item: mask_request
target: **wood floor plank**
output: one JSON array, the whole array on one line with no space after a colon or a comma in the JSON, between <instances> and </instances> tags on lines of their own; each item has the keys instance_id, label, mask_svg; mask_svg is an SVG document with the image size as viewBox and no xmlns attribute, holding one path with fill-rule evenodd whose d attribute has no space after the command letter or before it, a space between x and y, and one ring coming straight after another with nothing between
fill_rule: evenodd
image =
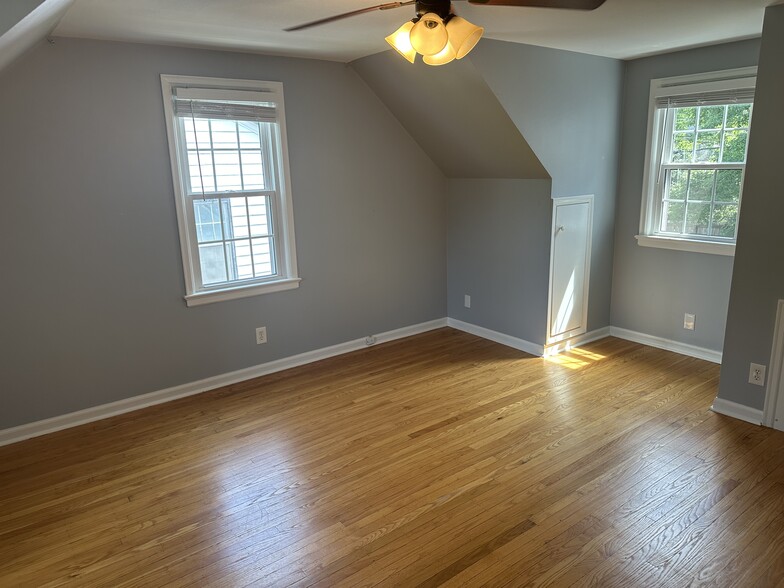
<instances>
[{"instance_id":1,"label":"wood floor plank","mask_svg":"<svg viewBox=\"0 0 784 588\"><path fill-rule=\"evenodd\" d=\"M451 329L442 329L0 448L0 587L131 586L572 586L777 586L784 574L784 435L709 412L718 384L718 365L609 337L545 360Z\"/></svg>"}]
</instances>

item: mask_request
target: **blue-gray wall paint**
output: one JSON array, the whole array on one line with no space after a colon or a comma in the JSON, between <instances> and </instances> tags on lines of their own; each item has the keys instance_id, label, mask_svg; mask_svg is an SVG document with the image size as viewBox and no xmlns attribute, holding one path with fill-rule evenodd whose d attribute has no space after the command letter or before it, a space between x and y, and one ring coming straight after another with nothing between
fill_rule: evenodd
<instances>
[{"instance_id":1,"label":"blue-gray wall paint","mask_svg":"<svg viewBox=\"0 0 784 588\"><path fill-rule=\"evenodd\" d=\"M610 325L610 304L619 137L620 111L622 92L623 63L616 60L533 46L483 39L471 53L471 59L551 176L553 198L591 194L595 196L594 203L588 322L589 331ZM549 224L548 235L539 245L550 253ZM538 221L542 223L549 223L550 214ZM547 280L541 287L547 289Z\"/></svg>"},{"instance_id":2,"label":"blue-gray wall paint","mask_svg":"<svg viewBox=\"0 0 784 588\"><path fill-rule=\"evenodd\" d=\"M609 325L618 141L623 65L620 61L484 39L467 59L444 68L412 67L392 51L355 61L353 65L450 179L448 316L543 345L546 331L552 203L550 197L595 194L595 203L590 284L589 328L594 329ZM545 166L540 171L520 154L520 145L533 149L533 156ZM553 181L495 181L506 177L541 180L549 175ZM472 294L472 309L463 308L463 294ZM542 190L551 186L552 193L544 200ZM519 141L509 134L513 124Z\"/></svg>"},{"instance_id":3,"label":"blue-gray wall paint","mask_svg":"<svg viewBox=\"0 0 784 588\"><path fill-rule=\"evenodd\" d=\"M757 85L743 196L731 289L719 393L720 398L762 410L764 402L764 389L747 383L750 362L767 365L770 358L778 299L784 298L784 232L781 227L784 216L784 177L782 173L782 138L784 134L784 119L781 114L784 97L784 4L766 8L758 71Z\"/></svg>"},{"instance_id":4,"label":"blue-gray wall paint","mask_svg":"<svg viewBox=\"0 0 784 588\"><path fill-rule=\"evenodd\" d=\"M390 109L448 178L499 178L548 179L549 175L482 77L468 59L451 62L448 67L431 67L420 61L410 64L394 51L390 50L352 62L352 66Z\"/></svg>"},{"instance_id":5,"label":"blue-gray wall paint","mask_svg":"<svg viewBox=\"0 0 784 588\"><path fill-rule=\"evenodd\" d=\"M143 45L60 39L54 45L40 44L0 74L0 171L3 211L0 217L0 267L4 268L0 302L1 343L0 429L170 387L376 333L446 316L446 178L350 67L337 63ZM299 268L303 280L300 289L186 309L159 75L163 73L283 81L285 93ZM255 345L254 328L266 324L270 343Z\"/></svg>"},{"instance_id":6,"label":"blue-gray wall paint","mask_svg":"<svg viewBox=\"0 0 784 588\"><path fill-rule=\"evenodd\" d=\"M613 326L714 350L722 350L733 259L725 256L639 247L635 238L638 233L642 195L650 88L651 79L757 65L759 40L751 40L679 52L631 61L626 64L621 150L619 170L611 322ZM690 332L683 329L683 318L686 312L696 314L696 329Z\"/></svg>"},{"instance_id":7,"label":"blue-gray wall paint","mask_svg":"<svg viewBox=\"0 0 784 588\"><path fill-rule=\"evenodd\" d=\"M448 222L448 316L541 345L545 342L547 313L552 202L550 196L551 184L549 180L499 180L455 179L449 181ZM471 296L471 308L464 308L464 298L466 294Z\"/></svg>"}]
</instances>

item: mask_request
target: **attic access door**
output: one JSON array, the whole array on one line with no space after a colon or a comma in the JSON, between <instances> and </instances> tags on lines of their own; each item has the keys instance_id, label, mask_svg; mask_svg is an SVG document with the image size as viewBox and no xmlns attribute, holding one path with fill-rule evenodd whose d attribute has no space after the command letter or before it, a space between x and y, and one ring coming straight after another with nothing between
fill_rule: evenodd
<instances>
[{"instance_id":1,"label":"attic access door","mask_svg":"<svg viewBox=\"0 0 784 588\"><path fill-rule=\"evenodd\" d=\"M587 328L588 293L588 281L590 265L591 234L593 205L593 196L582 196L571 198L556 198L553 202L553 219L552 232L547 344L551 345L586 332Z\"/></svg>"}]
</instances>

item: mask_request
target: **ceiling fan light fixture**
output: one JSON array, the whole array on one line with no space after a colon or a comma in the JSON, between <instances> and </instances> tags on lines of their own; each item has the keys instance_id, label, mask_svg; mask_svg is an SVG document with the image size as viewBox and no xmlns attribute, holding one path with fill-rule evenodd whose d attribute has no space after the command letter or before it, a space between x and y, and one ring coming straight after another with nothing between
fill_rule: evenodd
<instances>
[{"instance_id":1,"label":"ceiling fan light fixture","mask_svg":"<svg viewBox=\"0 0 784 588\"><path fill-rule=\"evenodd\" d=\"M446 25L446 29L448 33L449 42L455 49L457 59L461 59L473 49L480 39L485 29L476 25L458 16L453 16Z\"/></svg>"},{"instance_id":2,"label":"ceiling fan light fixture","mask_svg":"<svg viewBox=\"0 0 784 588\"><path fill-rule=\"evenodd\" d=\"M435 55L422 57L425 64L435 66L442 65L452 62L456 57L456 52L450 40L446 45L442 51Z\"/></svg>"},{"instance_id":3,"label":"ceiling fan light fixture","mask_svg":"<svg viewBox=\"0 0 784 588\"><path fill-rule=\"evenodd\" d=\"M410 31L410 41L414 50L424 56L433 56L440 53L446 46L449 40L449 35L441 17L434 13L430 12L423 15Z\"/></svg>"},{"instance_id":4,"label":"ceiling fan light fixture","mask_svg":"<svg viewBox=\"0 0 784 588\"><path fill-rule=\"evenodd\" d=\"M415 26L413 21L407 21L393 33L384 39L401 55L411 63L414 63L417 52L412 46L410 36L411 29Z\"/></svg>"}]
</instances>

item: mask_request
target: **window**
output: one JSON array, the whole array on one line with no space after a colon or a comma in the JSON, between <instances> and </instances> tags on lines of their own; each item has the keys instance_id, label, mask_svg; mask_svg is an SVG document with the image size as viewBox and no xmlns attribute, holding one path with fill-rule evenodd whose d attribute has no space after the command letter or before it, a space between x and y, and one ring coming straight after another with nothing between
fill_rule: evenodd
<instances>
[{"instance_id":1,"label":"window","mask_svg":"<svg viewBox=\"0 0 784 588\"><path fill-rule=\"evenodd\" d=\"M640 245L728 255L733 255L739 214L753 106L756 68L737 70L652 81L648 142L640 232L637 238Z\"/></svg>"},{"instance_id":2,"label":"window","mask_svg":"<svg viewBox=\"0 0 784 588\"><path fill-rule=\"evenodd\" d=\"M186 284L186 301L188 306L298 287L286 144L282 84L275 82L161 76L176 196L179 228Z\"/></svg>"}]
</instances>

